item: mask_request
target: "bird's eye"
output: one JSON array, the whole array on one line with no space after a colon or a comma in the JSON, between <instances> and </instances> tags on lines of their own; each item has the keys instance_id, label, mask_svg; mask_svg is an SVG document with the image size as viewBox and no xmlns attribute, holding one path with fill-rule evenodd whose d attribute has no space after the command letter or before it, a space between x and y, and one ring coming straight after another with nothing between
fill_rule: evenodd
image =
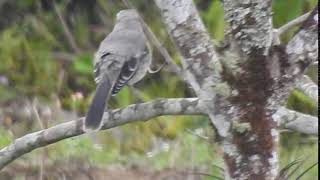
<instances>
[{"instance_id":1,"label":"bird's eye","mask_svg":"<svg viewBox=\"0 0 320 180\"><path fill-rule=\"evenodd\" d=\"M99 58L103 59L107 56L111 54L110 53L106 53L104 54Z\"/></svg>"}]
</instances>

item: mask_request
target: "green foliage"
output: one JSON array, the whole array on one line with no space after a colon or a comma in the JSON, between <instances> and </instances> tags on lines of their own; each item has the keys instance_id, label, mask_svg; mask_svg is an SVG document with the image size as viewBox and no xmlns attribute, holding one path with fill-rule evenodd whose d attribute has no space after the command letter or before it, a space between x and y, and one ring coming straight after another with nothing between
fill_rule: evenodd
<instances>
[{"instance_id":1,"label":"green foliage","mask_svg":"<svg viewBox=\"0 0 320 180\"><path fill-rule=\"evenodd\" d=\"M8 132L8 131L1 127L0 128L0 149L5 146L8 145L12 140L14 138L10 136Z\"/></svg>"},{"instance_id":2,"label":"green foliage","mask_svg":"<svg viewBox=\"0 0 320 180\"><path fill-rule=\"evenodd\" d=\"M318 144L315 142L318 140L307 136L302 136L296 133L283 133L281 139L280 153L279 158L280 156L280 167L284 167L290 163L298 159L303 160L305 161L300 168L297 169L294 173L292 178L289 179L294 179L318 160ZM304 175L302 179L318 179L318 172L317 168L314 168Z\"/></svg>"},{"instance_id":3,"label":"green foliage","mask_svg":"<svg viewBox=\"0 0 320 180\"><path fill-rule=\"evenodd\" d=\"M73 61L73 67L76 72L89 76L92 75L93 70L92 63L92 55L90 54L84 54L77 56Z\"/></svg>"},{"instance_id":4,"label":"green foliage","mask_svg":"<svg viewBox=\"0 0 320 180\"><path fill-rule=\"evenodd\" d=\"M0 35L0 41L5 43L0 43L0 57L2 65L0 67L0 74L5 74L9 80L9 82L12 87L9 91L13 90L18 92L22 94L30 95L37 94L46 96L56 90L56 77L58 65L53 61L49 54L49 50L46 44L41 41L33 41L33 39L25 36L19 33L18 27L13 27L3 31Z\"/></svg>"},{"instance_id":5,"label":"green foliage","mask_svg":"<svg viewBox=\"0 0 320 180\"><path fill-rule=\"evenodd\" d=\"M93 20L88 9L76 7L70 13L65 6L70 1L56 1L60 8L81 53L75 54L69 44L60 21L53 9L44 10L40 8L39 1L33 0L25 1L7 1L14 10L4 25L0 23L0 75L5 75L9 81L9 86L0 86L0 103L17 96L25 96L30 97L37 96L48 100L52 94L57 94L64 108L75 111L81 115L85 113L93 95L95 85L92 75L92 63L94 51L107 32L111 31L115 15L119 10L125 8L120 1L113 1L97 0L94 11L95 15ZM200 116L164 116L145 122L130 124L117 128L121 134L121 138L114 135L112 130L98 133L97 138L102 147L97 148L91 138L86 136L71 138L49 146L49 159L53 160L80 159L88 159L91 163L104 165L109 163L134 164L146 164L157 169L168 167L198 167L207 166L209 174L220 175L220 171L213 164L223 167L221 155L216 152L215 146L185 131L185 128L193 128L208 127L208 118ZM148 101L157 98L164 98L193 96L191 91L178 77L163 71L156 74L150 74L142 81L135 85L135 90L125 86L109 104L109 108L117 108L126 106L131 103ZM295 134L284 133L281 142L280 155L281 168L301 156L317 157L317 145L312 141L306 143L300 141L311 138ZM298 16L311 10L318 0L273 0L273 7L274 16L273 21L275 27L279 27ZM176 61L180 59L179 55L170 40L153 3L146 3L142 0L131 1L136 5L151 28ZM200 13L209 32L215 40L220 41L224 38L225 23L223 18L224 14L222 4L219 0L210 0ZM290 96L287 105L288 107L305 113L316 114L316 105L306 96L301 92L296 90ZM0 128L0 147L8 144L13 139L6 130ZM170 148L165 150L154 148L154 139L164 141L170 144ZM163 58L155 48L153 51L155 63L163 63ZM73 58L65 60L54 56L56 52L71 54ZM303 178L312 180L319 175L315 168ZM297 28L293 29L283 35L284 42L288 41ZM301 172L314 162L310 160L298 171ZM38 155L38 150L28 155L31 160ZM74 98L77 92L84 97L78 99ZM147 152L153 152L156 151L151 158L147 156ZM313 78L317 69L309 72ZM59 80L59 76L63 71L64 77ZM23 12L23 16L15 15Z\"/></svg>"},{"instance_id":6,"label":"green foliage","mask_svg":"<svg viewBox=\"0 0 320 180\"><path fill-rule=\"evenodd\" d=\"M294 90L291 94L288 99L287 106L288 108L296 110L306 114L311 114L316 115L317 113L317 106L315 102L309 97L304 94L300 91L298 90Z\"/></svg>"},{"instance_id":7,"label":"green foliage","mask_svg":"<svg viewBox=\"0 0 320 180\"><path fill-rule=\"evenodd\" d=\"M298 16L303 13L303 6L305 2L306 1L300 0L291 0L289 4L288 1L278 0L274 0L273 3L273 10L274 12L273 17L274 26L277 27L278 27L284 24L290 20Z\"/></svg>"},{"instance_id":8,"label":"green foliage","mask_svg":"<svg viewBox=\"0 0 320 180\"><path fill-rule=\"evenodd\" d=\"M111 163L128 165L133 164L144 165L148 164L157 169L162 169L170 166L175 167L187 168L192 160L195 166L204 166L211 163L213 159L221 160L220 157L213 156L212 149L212 145L201 139L184 131L173 141L165 141L169 144L168 149L162 147L154 148L151 145L140 151L140 153L133 149L123 151L122 146L128 143L116 141L109 132L99 132L102 138L98 137L99 147L95 144L93 142L91 138L85 135L75 138L68 139L49 146L49 156L51 160L82 159L87 159L94 164L101 164ZM152 151L152 156L148 155ZM102 142L106 140L106 144Z\"/></svg>"},{"instance_id":9,"label":"green foliage","mask_svg":"<svg viewBox=\"0 0 320 180\"><path fill-rule=\"evenodd\" d=\"M91 138L85 135L79 137L75 138L71 138L55 144L51 146L50 147L49 155L51 160L82 159L88 159L91 163L96 164L103 164L111 162L116 162L120 156L120 155L115 142L113 141L109 141L108 144L101 144L101 148L94 144Z\"/></svg>"},{"instance_id":10,"label":"green foliage","mask_svg":"<svg viewBox=\"0 0 320 180\"><path fill-rule=\"evenodd\" d=\"M15 99L13 98L17 97L18 93L13 90L12 89L12 88L4 86L1 86L0 84L0 101L2 102L6 102L11 99Z\"/></svg>"},{"instance_id":11,"label":"green foliage","mask_svg":"<svg viewBox=\"0 0 320 180\"><path fill-rule=\"evenodd\" d=\"M207 11L201 12L204 22L208 30L211 34L215 40L223 40L224 36L224 25L225 27L224 18L224 14L223 7L220 1L218 0L214 0L210 5Z\"/></svg>"},{"instance_id":12,"label":"green foliage","mask_svg":"<svg viewBox=\"0 0 320 180\"><path fill-rule=\"evenodd\" d=\"M273 3L273 13L274 11L273 18L273 23L276 28L277 28L295 18L307 12L312 10L315 6L317 2L317 0L289 0L291 1L283 0L274 0ZM285 33L284 34L282 38L283 38L284 42L287 42L297 30L297 27L292 29Z\"/></svg>"}]
</instances>

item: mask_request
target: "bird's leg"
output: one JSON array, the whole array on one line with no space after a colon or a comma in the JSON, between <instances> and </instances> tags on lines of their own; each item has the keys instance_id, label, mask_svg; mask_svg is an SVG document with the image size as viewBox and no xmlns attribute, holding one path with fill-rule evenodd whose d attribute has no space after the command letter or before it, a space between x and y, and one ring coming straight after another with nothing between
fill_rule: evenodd
<instances>
[{"instance_id":1,"label":"bird's leg","mask_svg":"<svg viewBox=\"0 0 320 180\"><path fill-rule=\"evenodd\" d=\"M165 63L162 64L158 69L152 70L151 65L148 69L148 72L151 74L157 73L161 71L163 68L163 67L167 65L166 61Z\"/></svg>"}]
</instances>

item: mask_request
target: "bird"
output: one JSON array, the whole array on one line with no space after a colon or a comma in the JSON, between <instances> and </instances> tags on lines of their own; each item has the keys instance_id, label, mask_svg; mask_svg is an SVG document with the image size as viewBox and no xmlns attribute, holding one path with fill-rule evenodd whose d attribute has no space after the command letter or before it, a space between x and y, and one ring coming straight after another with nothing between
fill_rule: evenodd
<instances>
[{"instance_id":1,"label":"bird","mask_svg":"<svg viewBox=\"0 0 320 180\"><path fill-rule=\"evenodd\" d=\"M94 68L93 72L95 81L97 85L93 98L86 115L83 129L85 132L98 131L102 126L102 120L103 114L106 108L106 104L111 96L115 95L126 85L133 85L142 79L146 74L150 66L152 57L151 53L151 49L143 30L143 26L138 13L135 9L127 9L117 12L115 24L113 29L100 44L98 49L94 56Z\"/></svg>"}]
</instances>

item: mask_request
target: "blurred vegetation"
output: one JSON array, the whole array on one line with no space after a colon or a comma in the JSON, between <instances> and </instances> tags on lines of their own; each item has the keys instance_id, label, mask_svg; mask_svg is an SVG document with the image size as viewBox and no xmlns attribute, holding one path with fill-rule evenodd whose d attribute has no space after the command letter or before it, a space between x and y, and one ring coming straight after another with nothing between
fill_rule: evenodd
<instances>
[{"instance_id":1,"label":"blurred vegetation","mask_svg":"<svg viewBox=\"0 0 320 180\"><path fill-rule=\"evenodd\" d=\"M36 97L42 99L49 104L57 100L63 109L84 115L92 97L95 86L92 75L92 56L100 41L112 30L115 14L126 7L120 1L108 0L71 0L67 1L33 0L5 0L0 2L0 77L6 81L0 81L0 105L5 106L8 102L15 101L21 97L32 99ZM221 156L212 143L207 142L185 131L186 128L195 129L201 129L206 136L212 134L206 117L169 116L161 117L146 123L137 123L128 125L105 132L100 132L95 140L102 146L97 149L96 144L91 138L84 136L68 139L48 147L48 160L65 160L77 158L84 159L98 165L117 163L125 165L135 164L149 166L158 169L175 166L186 167L194 166L206 169L208 173L219 174L215 165L222 166ZM151 100L160 97L188 97L193 96L192 91L178 78L164 69L161 73L149 75L133 89L126 87L109 103L112 108L122 107L132 103ZM300 157L310 157L301 170L305 169L314 163L318 149L316 140L311 137L290 132L282 132L280 154L282 167ZM223 7L219 0L197 0L197 5L204 22L212 36L218 44L224 37ZM273 24L278 27L300 15L309 11L316 5L317 0L274 0L273 6L274 14ZM140 0L134 0L133 2L157 36L178 63L178 55L163 26L158 11L152 1ZM300 91L296 90L291 95L288 101L287 107L306 113L317 115L316 105ZM8 131L0 127L0 147L4 146L16 137ZM155 64L161 64L164 60L155 48L153 52ZM318 177L318 171L314 168L303 178L308 179L314 179ZM288 41L298 28L294 28L282 36L284 42ZM66 30L70 31L79 51L72 47ZM317 81L316 67L308 73L313 79ZM26 156L26 159L31 159L39 154L39 149ZM58 18L60 12L67 27L63 27L63 22ZM56 121L49 124L60 123Z\"/></svg>"}]
</instances>

